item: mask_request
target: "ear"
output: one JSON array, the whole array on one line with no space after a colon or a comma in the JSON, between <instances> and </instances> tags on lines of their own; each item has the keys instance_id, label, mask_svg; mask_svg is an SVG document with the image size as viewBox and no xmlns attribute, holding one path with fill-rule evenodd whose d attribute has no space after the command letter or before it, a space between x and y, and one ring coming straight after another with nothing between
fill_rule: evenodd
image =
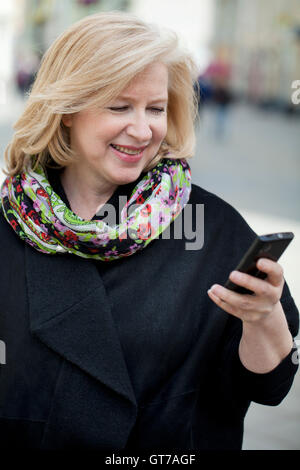
<instances>
[{"instance_id":1,"label":"ear","mask_svg":"<svg viewBox=\"0 0 300 470\"><path fill-rule=\"evenodd\" d=\"M62 121L65 126L67 127L71 127L72 125L72 114L64 114L62 117Z\"/></svg>"}]
</instances>

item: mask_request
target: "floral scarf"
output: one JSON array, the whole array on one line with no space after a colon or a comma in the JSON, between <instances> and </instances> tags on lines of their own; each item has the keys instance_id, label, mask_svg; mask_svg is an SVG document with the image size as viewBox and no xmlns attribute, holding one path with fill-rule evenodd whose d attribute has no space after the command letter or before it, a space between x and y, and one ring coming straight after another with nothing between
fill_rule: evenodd
<instances>
[{"instance_id":1,"label":"floral scarf","mask_svg":"<svg viewBox=\"0 0 300 470\"><path fill-rule=\"evenodd\" d=\"M121 212L120 224L111 226L101 219L85 220L73 213L53 190L41 165L34 171L30 165L26 171L13 177L6 178L0 190L0 207L6 219L19 237L40 252L48 254L65 253L71 253L84 258L92 258L104 261L109 261L132 255L145 247L162 233L180 213L189 200L191 188L191 171L185 160L173 160L169 158L162 160L139 181Z\"/></svg>"}]
</instances>

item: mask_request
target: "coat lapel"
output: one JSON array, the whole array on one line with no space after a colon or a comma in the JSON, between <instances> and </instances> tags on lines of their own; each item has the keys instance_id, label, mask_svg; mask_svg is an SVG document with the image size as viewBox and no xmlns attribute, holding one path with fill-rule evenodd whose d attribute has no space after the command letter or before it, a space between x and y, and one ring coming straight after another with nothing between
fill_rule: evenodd
<instances>
[{"instance_id":1,"label":"coat lapel","mask_svg":"<svg viewBox=\"0 0 300 470\"><path fill-rule=\"evenodd\" d=\"M135 397L128 373L116 327L111 312L105 288L95 265L87 260L75 256L63 255L54 256L41 253L26 245L26 270L31 330L40 340L59 354L131 402L136 405Z\"/></svg>"}]
</instances>

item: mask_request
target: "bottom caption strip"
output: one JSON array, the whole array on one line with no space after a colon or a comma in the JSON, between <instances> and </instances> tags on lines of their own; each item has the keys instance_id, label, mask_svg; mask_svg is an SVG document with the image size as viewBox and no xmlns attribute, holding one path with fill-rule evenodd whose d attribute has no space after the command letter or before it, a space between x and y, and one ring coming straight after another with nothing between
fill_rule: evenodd
<instances>
[{"instance_id":1,"label":"bottom caption strip","mask_svg":"<svg viewBox=\"0 0 300 470\"><path fill-rule=\"evenodd\" d=\"M125 465L129 466L133 468L147 464L148 465L159 465L188 464L192 464L196 463L196 454L153 454L138 456L126 456L122 455L112 454L112 455L104 457L104 464L109 465Z\"/></svg>"}]
</instances>

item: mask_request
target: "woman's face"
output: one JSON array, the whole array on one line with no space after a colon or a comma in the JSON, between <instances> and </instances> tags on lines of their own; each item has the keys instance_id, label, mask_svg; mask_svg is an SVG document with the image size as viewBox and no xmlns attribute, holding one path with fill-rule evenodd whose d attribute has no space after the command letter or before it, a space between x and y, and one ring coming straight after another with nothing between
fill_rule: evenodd
<instances>
[{"instance_id":1,"label":"woman's face","mask_svg":"<svg viewBox=\"0 0 300 470\"><path fill-rule=\"evenodd\" d=\"M127 88L114 100L103 109L95 110L86 110L70 115L64 115L63 120L64 124L70 128L70 135L71 147L79 156L78 162L73 163L83 176L91 173L102 183L114 185L125 184L136 180L147 165L157 153L161 144L167 133L168 70L164 64L156 63L149 66L132 80Z\"/></svg>"}]
</instances>

